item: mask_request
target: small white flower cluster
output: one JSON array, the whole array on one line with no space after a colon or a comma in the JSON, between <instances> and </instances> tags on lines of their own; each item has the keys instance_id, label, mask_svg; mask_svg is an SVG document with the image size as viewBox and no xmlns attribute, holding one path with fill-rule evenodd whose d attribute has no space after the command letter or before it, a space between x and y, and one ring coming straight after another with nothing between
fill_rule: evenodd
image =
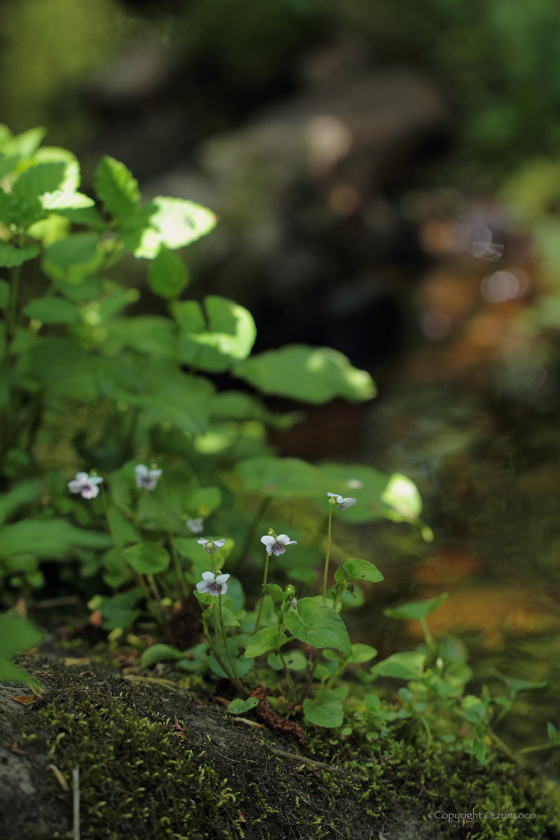
<instances>
[{"instance_id":1,"label":"small white flower cluster","mask_svg":"<svg viewBox=\"0 0 560 840\"><path fill-rule=\"evenodd\" d=\"M207 592L213 596L220 596L226 593L228 588L226 582L230 576L229 574L220 574L216 575L209 571L202 573L203 581L196 584L197 591L202 594Z\"/></svg>"},{"instance_id":2,"label":"small white flower cluster","mask_svg":"<svg viewBox=\"0 0 560 840\"><path fill-rule=\"evenodd\" d=\"M354 498L349 497L345 498L338 494L329 492L326 496L330 497L329 504L335 504L340 510L344 510L356 504L357 500Z\"/></svg>"},{"instance_id":3,"label":"small white flower cluster","mask_svg":"<svg viewBox=\"0 0 560 840\"><path fill-rule=\"evenodd\" d=\"M162 470L155 468L150 470L147 466L140 464L135 467L136 485L139 488L143 488L151 491L157 487L158 480L162 474Z\"/></svg>"},{"instance_id":4,"label":"small white flower cluster","mask_svg":"<svg viewBox=\"0 0 560 840\"><path fill-rule=\"evenodd\" d=\"M285 553L287 545L297 544L297 541L290 540L288 535L284 534L279 535L266 535L261 537L261 541L266 547L267 554L278 556Z\"/></svg>"},{"instance_id":5,"label":"small white flower cluster","mask_svg":"<svg viewBox=\"0 0 560 840\"><path fill-rule=\"evenodd\" d=\"M97 497L100 491L99 484L103 483L103 478L95 475L90 475L85 472L80 472L76 475L75 479L68 482L68 488L70 492L75 494L79 493L84 499L92 499Z\"/></svg>"},{"instance_id":6,"label":"small white flower cluster","mask_svg":"<svg viewBox=\"0 0 560 840\"><path fill-rule=\"evenodd\" d=\"M201 538L197 540L198 544L202 545L208 554L212 554L214 549L223 547L227 539L223 538L216 540L209 540L205 538Z\"/></svg>"}]
</instances>

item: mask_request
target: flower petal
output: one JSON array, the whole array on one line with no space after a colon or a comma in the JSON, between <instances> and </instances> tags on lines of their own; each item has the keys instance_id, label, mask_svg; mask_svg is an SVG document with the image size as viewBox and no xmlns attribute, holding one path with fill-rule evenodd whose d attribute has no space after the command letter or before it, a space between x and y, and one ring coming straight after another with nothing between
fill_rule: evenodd
<instances>
[{"instance_id":1,"label":"flower petal","mask_svg":"<svg viewBox=\"0 0 560 840\"><path fill-rule=\"evenodd\" d=\"M275 537L269 536L265 536L261 537L261 543L265 544L267 546L272 546L276 541Z\"/></svg>"},{"instance_id":2,"label":"flower petal","mask_svg":"<svg viewBox=\"0 0 560 840\"><path fill-rule=\"evenodd\" d=\"M204 538L199 538L197 541L197 543L202 545L204 546L208 543L208 539Z\"/></svg>"},{"instance_id":3,"label":"flower petal","mask_svg":"<svg viewBox=\"0 0 560 840\"><path fill-rule=\"evenodd\" d=\"M289 543L289 536L285 534L279 534L277 538L276 542L281 543L279 544L285 545Z\"/></svg>"},{"instance_id":4,"label":"flower petal","mask_svg":"<svg viewBox=\"0 0 560 840\"><path fill-rule=\"evenodd\" d=\"M199 593L204 593L209 591L210 585L207 581L202 581L198 583L197 582L196 587Z\"/></svg>"},{"instance_id":5,"label":"flower petal","mask_svg":"<svg viewBox=\"0 0 560 840\"><path fill-rule=\"evenodd\" d=\"M154 469L150 471L149 472L150 478L155 479L157 480L162 474L163 470L161 469Z\"/></svg>"},{"instance_id":6,"label":"flower petal","mask_svg":"<svg viewBox=\"0 0 560 840\"><path fill-rule=\"evenodd\" d=\"M135 466L135 472L137 477L146 477L149 473L148 467L142 464L138 464L140 465Z\"/></svg>"},{"instance_id":7,"label":"flower petal","mask_svg":"<svg viewBox=\"0 0 560 840\"><path fill-rule=\"evenodd\" d=\"M90 476L88 481L96 485L101 483L105 480L101 477L97 476Z\"/></svg>"},{"instance_id":8,"label":"flower petal","mask_svg":"<svg viewBox=\"0 0 560 840\"><path fill-rule=\"evenodd\" d=\"M202 578L206 581L210 583L213 583L216 579L215 574L210 571L207 571L202 573Z\"/></svg>"},{"instance_id":9,"label":"flower petal","mask_svg":"<svg viewBox=\"0 0 560 840\"><path fill-rule=\"evenodd\" d=\"M221 574L216 577L216 583L223 585L229 578L231 574Z\"/></svg>"},{"instance_id":10,"label":"flower petal","mask_svg":"<svg viewBox=\"0 0 560 840\"><path fill-rule=\"evenodd\" d=\"M214 545L216 548L220 548L224 546L225 545L226 539L224 538L220 538L222 539L214 540Z\"/></svg>"},{"instance_id":11,"label":"flower petal","mask_svg":"<svg viewBox=\"0 0 560 840\"><path fill-rule=\"evenodd\" d=\"M82 481L76 479L69 482L68 483L68 489L69 489L71 493L80 493L83 485Z\"/></svg>"},{"instance_id":12,"label":"flower petal","mask_svg":"<svg viewBox=\"0 0 560 840\"><path fill-rule=\"evenodd\" d=\"M76 480L81 481L85 481L89 479L89 474L85 472L80 472L76 474Z\"/></svg>"}]
</instances>

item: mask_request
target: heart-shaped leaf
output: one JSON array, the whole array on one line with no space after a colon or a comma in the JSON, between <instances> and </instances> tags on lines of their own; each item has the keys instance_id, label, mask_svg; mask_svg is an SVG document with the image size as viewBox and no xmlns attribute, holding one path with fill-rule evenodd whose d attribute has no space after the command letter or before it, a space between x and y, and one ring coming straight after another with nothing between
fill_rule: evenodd
<instances>
[{"instance_id":1,"label":"heart-shaped leaf","mask_svg":"<svg viewBox=\"0 0 560 840\"><path fill-rule=\"evenodd\" d=\"M308 698L304 702L304 713L306 720L315 725L327 728L335 728L341 726L343 721L343 705L341 701L333 691L325 690L319 690L314 701Z\"/></svg>"},{"instance_id":2,"label":"heart-shaped leaf","mask_svg":"<svg viewBox=\"0 0 560 840\"><path fill-rule=\"evenodd\" d=\"M127 560L132 567L136 571L142 574L156 574L166 570L170 561L170 556L166 549L153 542L142 542L128 548L124 551Z\"/></svg>"},{"instance_id":3,"label":"heart-shaped leaf","mask_svg":"<svg viewBox=\"0 0 560 840\"><path fill-rule=\"evenodd\" d=\"M325 604L321 604L312 598L303 598L298 601L298 611L289 611L285 616L286 628L298 639L317 648L333 648L339 650L349 657L352 653L352 649L346 628L340 616L330 607Z\"/></svg>"}]
</instances>

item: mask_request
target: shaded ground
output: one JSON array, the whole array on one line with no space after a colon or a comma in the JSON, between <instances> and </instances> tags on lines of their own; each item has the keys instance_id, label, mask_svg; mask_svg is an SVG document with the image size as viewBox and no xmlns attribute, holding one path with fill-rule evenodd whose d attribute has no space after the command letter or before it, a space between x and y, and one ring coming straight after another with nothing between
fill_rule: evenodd
<instances>
[{"instance_id":1,"label":"shaded ground","mask_svg":"<svg viewBox=\"0 0 560 840\"><path fill-rule=\"evenodd\" d=\"M0 835L4 840L72 838L72 793L62 786L72 786L72 768L80 767L81 837L86 838L201 838L263 840L337 838L388 840L432 840L436 838L515 837L560 838L560 805L554 805L555 787L504 762L482 769L470 759L420 753L413 743L387 742L379 747L355 736L330 738L326 730L307 731L305 747L260 726L250 712L243 720L227 714L224 700L190 693L175 680L123 673L100 662L62 658L58 652L33 656L26 666L44 686L44 694L27 706L14 701L13 696L31 695L30 689L15 685L0 685ZM498 823L447 825L428 816L435 810L458 812L468 809L534 811L538 818L515 826L516 834L498 834Z\"/></svg>"}]
</instances>

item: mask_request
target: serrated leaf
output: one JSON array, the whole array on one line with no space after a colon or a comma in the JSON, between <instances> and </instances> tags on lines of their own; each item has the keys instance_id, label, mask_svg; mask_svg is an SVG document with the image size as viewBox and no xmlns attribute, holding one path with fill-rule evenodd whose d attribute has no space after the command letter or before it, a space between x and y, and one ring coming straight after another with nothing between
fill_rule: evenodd
<instances>
[{"instance_id":1,"label":"serrated leaf","mask_svg":"<svg viewBox=\"0 0 560 840\"><path fill-rule=\"evenodd\" d=\"M125 221L135 214L141 197L136 180L124 164L108 156L104 156L98 166L95 174L94 185L96 193L111 216L120 221Z\"/></svg>"},{"instance_id":2,"label":"serrated leaf","mask_svg":"<svg viewBox=\"0 0 560 840\"><path fill-rule=\"evenodd\" d=\"M142 574L156 574L166 570L170 561L170 556L166 549L154 542L142 542L128 548L124 551L127 561L132 567L136 571Z\"/></svg>"},{"instance_id":3,"label":"serrated leaf","mask_svg":"<svg viewBox=\"0 0 560 840\"><path fill-rule=\"evenodd\" d=\"M326 728L336 728L342 725L343 721L343 705L341 701L333 691L327 690L318 690L315 700L305 699L303 705L305 718L312 724Z\"/></svg>"},{"instance_id":4,"label":"serrated leaf","mask_svg":"<svg viewBox=\"0 0 560 840\"><path fill-rule=\"evenodd\" d=\"M63 162L47 162L32 166L23 172L14 183L12 189L12 196L15 198L21 198L29 200L33 200L38 198L47 192L53 192L59 188L64 179L66 167Z\"/></svg>"},{"instance_id":5,"label":"serrated leaf","mask_svg":"<svg viewBox=\"0 0 560 840\"><path fill-rule=\"evenodd\" d=\"M33 259L38 256L41 250L40 245L31 245L21 248L17 248L0 241L0 267L14 267L20 265L29 260Z\"/></svg>"},{"instance_id":6,"label":"serrated leaf","mask_svg":"<svg viewBox=\"0 0 560 840\"><path fill-rule=\"evenodd\" d=\"M228 709L228 713L238 715L246 712L258 705L260 701L255 697L250 697L244 700L237 698L230 702Z\"/></svg>"},{"instance_id":7,"label":"serrated leaf","mask_svg":"<svg viewBox=\"0 0 560 840\"><path fill-rule=\"evenodd\" d=\"M101 266L104 260L104 256L99 247L99 236L94 233L78 233L70 235L64 239L56 242L46 248L43 260L43 268L48 275L56 280L66 281L70 283L79 283L87 276L95 273Z\"/></svg>"},{"instance_id":8,"label":"serrated leaf","mask_svg":"<svg viewBox=\"0 0 560 840\"><path fill-rule=\"evenodd\" d=\"M152 259L157 255L162 244L173 250L187 245L210 232L216 224L217 218L210 210L195 203L181 199L158 196L151 203L155 209L148 218L146 227L142 231L139 244L134 251L135 257Z\"/></svg>"},{"instance_id":9,"label":"serrated leaf","mask_svg":"<svg viewBox=\"0 0 560 840\"><path fill-rule=\"evenodd\" d=\"M368 561L354 558L349 558L343 564L349 579L352 580L363 580L371 582L379 582L385 579L374 564Z\"/></svg>"},{"instance_id":10,"label":"serrated leaf","mask_svg":"<svg viewBox=\"0 0 560 840\"><path fill-rule=\"evenodd\" d=\"M441 593L440 595L419 601L406 603L397 607L384 609L384 614L395 619L410 620L419 620L424 619L438 608L448 597L448 593Z\"/></svg>"},{"instance_id":11,"label":"serrated leaf","mask_svg":"<svg viewBox=\"0 0 560 840\"><path fill-rule=\"evenodd\" d=\"M332 608L318 602L312 598L303 598L298 601L297 613L290 611L285 614L285 625L294 637L317 648L335 648L347 656L352 655L352 650L346 627L340 617Z\"/></svg>"},{"instance_id":12,"label":"serrated leaf","mask_svg":"<svg viewBox=\"0 0 560 840\"><path fill-rule=\"evenodd\" d=\"M148 278L150 287L154 293L166 298L172 299L178 297L187 286L189 281L189 275L186 267L181 258L162 245L154 259L149 263Z\"/></svg>"},{"instance_id":13,"label":"serrated leaf","mask_svg":"<svg viewBox=\"0 0 560 840\"><path fill-rule=\"evenodd\" d=\"M388 677L392 677L409 680L418 679L422 676L424 666L426 658L425 654L417 652L402 652L390 656L372 667L371 672L377 676Z\"/></svg>"},{"instance_id":14,"label":"serrated leaf","mask_svg":"<svg viewBox=\"0 0 560 840\"><path fill-rule=\"evenodd\" d=\"M287 643L288 639L284 633L278 632L276 627L270 627L259 631L253 636L247 645L245 652L245 658L254 658L262 655L271 650L276 650L283 645Z\"/></svg>"},{"instance_id":15,"label":"serrated leaf","mask_svg":"<svg viewBox=\"0 0 560 840\"><path fill-rule=\"evenodd\" d=\"M72 324L79 323L81 319L79 312L70 302L61 298L49 297L32 300L23 310L23 313L32 319L36 319L44 323L49 324L61 323Z\"/></svg>"},{"instance_id":16,"label":"serrated leaf","mask_svg":"<svg viewBox=\"0 0 560 840\"><path fill-rule=\"evenodd\" d=\"M267 351L238 363L233 370L234 375L245 380L265 394L274 394L316 404L324 403L336 397L343 397L351 401L361 401L368 400L375 396L376 390L370 375L365 371L354 368L343 354L331 348L318 348L305 345L289 345L277 350Z\"/></svg>"}]
</instances>

